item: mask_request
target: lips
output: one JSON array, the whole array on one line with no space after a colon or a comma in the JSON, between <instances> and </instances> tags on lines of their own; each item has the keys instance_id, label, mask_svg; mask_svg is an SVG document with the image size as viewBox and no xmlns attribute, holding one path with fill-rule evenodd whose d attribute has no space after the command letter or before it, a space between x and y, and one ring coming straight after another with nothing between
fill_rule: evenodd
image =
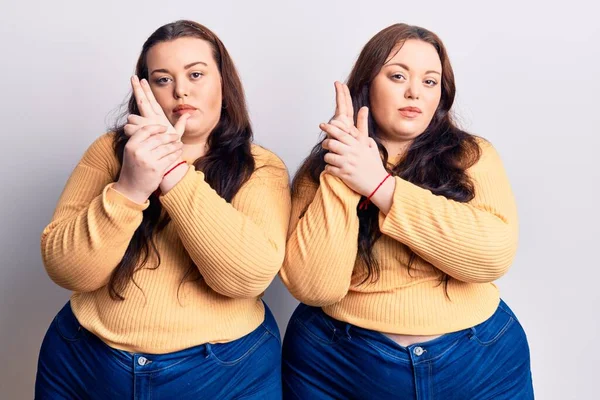
<instances>
[{"instance_id":1,"label":"lips","mask_svg":"<svg viewBox=\"0 0 600 400\"><path fill-rule=\"evenodd\" d=\"M176 106L173 110L173 113L178 114L182 114L186 112L192 112L196 110L196 108L190 105L184 104Z\"/></svg>"},{"instance_id":2,"label":"lips","mask_svg":"<svg viewBox=\"0 0 600 400\"><path fill-rule=\"evenodd\" d=\"M398 110L403 117L408 118L415 118L419 116L422 112L418 107L405 107Z\"/></svg>"},{"instance_id":3,"label":"lips","mask_svg":"<svg viewBox=\"0 0 600 400\"><path fill-rule=\"evenodd\" d=\"M421 110L417 107L403 107L405 108L401 108L400 111L404 111L413 112L421 113Z\"/></svg>"}]
</instances>

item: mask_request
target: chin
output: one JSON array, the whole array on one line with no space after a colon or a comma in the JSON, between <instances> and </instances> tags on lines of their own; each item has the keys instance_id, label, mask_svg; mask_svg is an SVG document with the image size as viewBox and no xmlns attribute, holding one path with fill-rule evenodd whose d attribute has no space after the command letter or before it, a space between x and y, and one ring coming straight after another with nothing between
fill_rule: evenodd
<instances>
[{"instance_id":1,"label":"chin","mask_svg":"<svg viewBox=\"0 0 600 400\"><path fill-rule=\"evenodd\" d=\"M397 138L405 140L409 139L413 139L418 136L422 133L420 130L416 129L413 127L409 127L403 126L405 127L397 127L399 128L394 131L394 136Z\"/></svg>"},{"instance_id":2,"label":"chin","mask_svg":"<svg viewBox=\"0 0 600 400\"><path fill-rule=\"evenodd\" d=\"M190 118L186 123L185 130L195 136L196 133L202 129L200 128L202 128L198 122Z\"/></svg>"},{"instance_id":3,"label":"chin","mask_svg":"<svg viewBox=\"0 0 600 400\"><path fill-rule=\"evenodd\" d=\"M188 121L186 124L185 131L183 137L190 139L195 138L199 138L207 136L207 134L206 127L199 123L192 121L193 122ZM207 133L210 134L210 132Z\"/></svg>"}]
</instances>

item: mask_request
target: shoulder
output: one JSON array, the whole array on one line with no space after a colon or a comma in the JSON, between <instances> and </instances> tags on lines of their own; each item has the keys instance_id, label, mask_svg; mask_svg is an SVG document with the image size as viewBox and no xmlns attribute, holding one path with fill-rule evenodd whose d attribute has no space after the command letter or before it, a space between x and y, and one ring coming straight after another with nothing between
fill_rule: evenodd
<instances>
[{"instance_id":1,"label":"shoulder","mask_svg":"<svg viewBox=\"0 0 600 400\"><path fill-rule=\"evenodd\" d=\"M95 139L93 143L88 148L82 158L80 164L96 169L108 172L112 176L117 174L119 167L119 162L114 149L115 138L116 134L113 132L108 132Z\"/></svg>"},{"instance_id":2,"label":"shoulder","mask_svg":"<svg viewBox=\"0 0 600 400\"><path fill-rule=\"evenodd\" d=\"M287 186L289 185L289 176L287 168L282 159L273 152L261 146L252 143L251 151L255 161L255 169L250 179L252 181L267 179L271 181L277 181L281 184Z\"/></svg>"},{"instance_id":3,"label":"shoulder","mask_svg":"<svg viewBox=\"0 0 600 400\"><path fill-rule=\"evenodd\" d=\"M484 170L498 168L503 168L503 165L500 156L498 152L491 142L481 137L476 137L475 139L479 148L479 158L475 164L470 168L473 170Z\"/></svg>"},{"instance_id":4,"label":"shoulder","mask_svg":"<svg viewBox=\"0 0 600 400\"><path fill-rule=\"evenodd\" d=\"M287 170L286 166L282 159L273 152L261 146L256 144L251 144L251 151L255 161L256 166L257 170L258 168L267 166Z\"/></svg>"}]
</instances>

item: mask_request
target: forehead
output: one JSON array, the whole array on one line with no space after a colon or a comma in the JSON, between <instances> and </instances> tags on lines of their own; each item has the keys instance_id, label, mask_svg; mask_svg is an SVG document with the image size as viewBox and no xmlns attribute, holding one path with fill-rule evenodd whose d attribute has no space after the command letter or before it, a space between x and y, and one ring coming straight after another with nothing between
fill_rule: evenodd
<instances>
[{"instance_id":1,"label":"forehead","mask_svg":"<svg viewBox=\"0 0 600 400\"><path fill-rule=\"evenodd\" d=\"M406 65L412 70L436 70L441 72L441 62L437 51L433 45L423 41L415 39L410 39L394 47L389 56L385 64L400 63Z\"/></svg>"},{"instance_id":2,"label":"forehead","mask_svg":"<svg viewBox=\"0 0 600 400\"><path fill-rule=\"evenodd\" d=\"M201 61L209 65L215 65L213 53L213 49L210 43L202 39L186 37L169 41L161 42L153 46L147 53L147 64L151 70L153 66L157 68L168 68L169 65L175 67L195 62Z\"/></svg>"}]
</instances>

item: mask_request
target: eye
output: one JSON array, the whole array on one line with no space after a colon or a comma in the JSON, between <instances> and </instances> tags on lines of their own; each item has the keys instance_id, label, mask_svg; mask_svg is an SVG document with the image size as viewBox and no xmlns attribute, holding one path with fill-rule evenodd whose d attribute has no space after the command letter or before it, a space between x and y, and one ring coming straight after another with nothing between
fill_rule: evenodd
<instances>
[{"instance_id":1,"label":"eye","mask_svg":"<svg viewBox=\"0 0 600 400\"><path fill-rule=\"evenodd\" d=\"M394 80L406 80L406 79L403 74L398 73L396 74L394 74L390 77Z\"/></svg>"},{"instance_id":2,"label":"eye","mask_svg":"<svg viewBox=\"0 0 600 400\"><path fill-rule=\"evenodd\" d=\"M194 79L198 79L202 77L204 75L200 72L193 72L189 75Z\"/></svg>"},{"instance_id":3,"label":"eye","mask_svg":"<svg viewBox=\"0 0 600 400\"><path fill-rule=\"evenodd\" d=\"M425 79L425 84L431 87L433 87L437 85L437 81L431 79L427 79L426 81Z\"/></svg>"},{"instance_id":4,"label":"eye","mask_svg":"<svg viewBox=\"0 0 600 400\"><path fill-rule=\"evenodd\" d=\"M157 79L154 82L158 85L162 86L168 84L170 80L170 78L166 77L161 77Z\"/></svg>"}]
</instances>

